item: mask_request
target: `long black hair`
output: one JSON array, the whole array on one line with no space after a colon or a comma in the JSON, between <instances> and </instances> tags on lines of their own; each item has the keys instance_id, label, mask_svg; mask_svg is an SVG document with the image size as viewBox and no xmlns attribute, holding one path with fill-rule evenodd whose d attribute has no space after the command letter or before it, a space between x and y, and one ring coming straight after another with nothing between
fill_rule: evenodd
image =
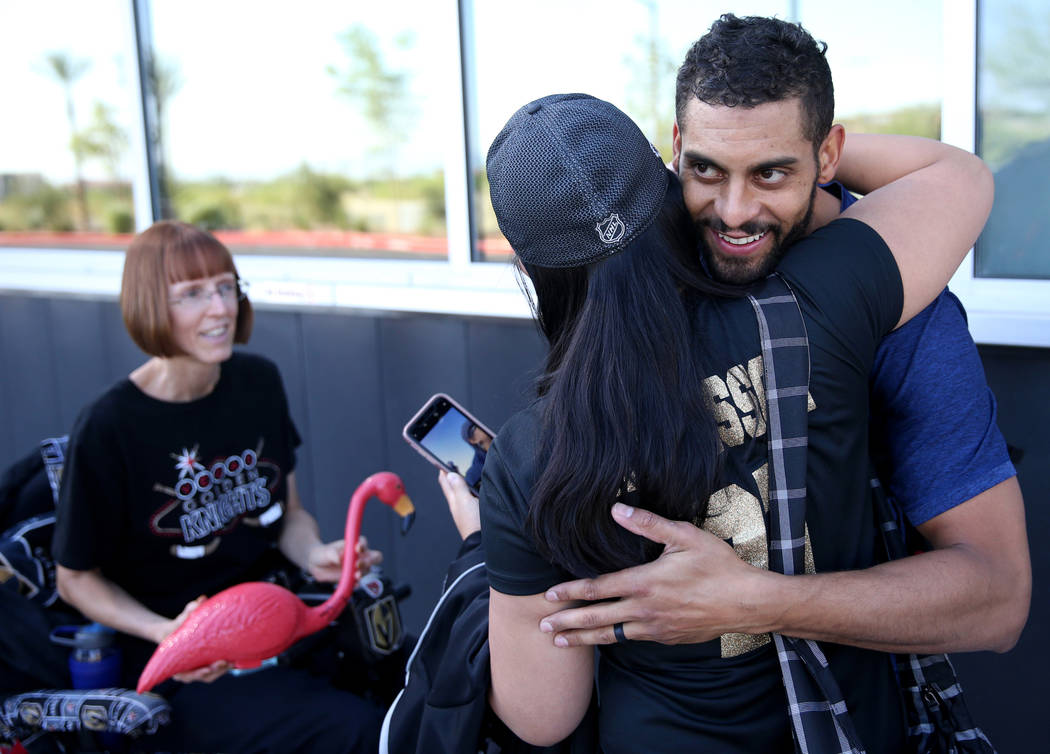
<instances>
[{"instance_id":1,"label":"long black hair","mask_svg":"<svg viewBox=\"0 0 1050 754\"><path fill-rule=\"evenodd\" d=\"M636 492L638 504L674 520L701 520L718 473L719 438L702 387L705 375L702 342L696 326L695 309L700 297L740 295L741 289L715 282L703 274L699 264L694 227L684 205L678 178L668 171L668 189L662 209L649 228L623 250L598 262L576 268L546 268L523 264L537 294L533 306L540 329L551 346L538 387L542 408L541 470L531 498L527 524L541 552L553 562L579 576L615 570L655 558L660 547L625 531L610 518L610 506L628 492Z\"/></svg>"}]
</instances>

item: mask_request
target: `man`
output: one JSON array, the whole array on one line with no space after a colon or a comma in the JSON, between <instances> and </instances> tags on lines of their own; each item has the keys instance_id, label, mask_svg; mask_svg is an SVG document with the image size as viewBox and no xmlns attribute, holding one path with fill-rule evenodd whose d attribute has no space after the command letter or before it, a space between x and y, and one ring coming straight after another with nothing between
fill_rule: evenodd
<instances>
[{"instance_id":1,"label":"man","mask_svg":"<svg viewBox=\"0 0 1050 754\"><path fill-rule=\"evenodd\" d=\"M873 452L889 491L932 548L926 553L877 566L871 553L860 554L855 570L822 573L819 541L836 533L815 531L806 575L781 579L777 594L743 594L742 562L757 563L765 558L765 528L757 498L766 478L756 469L755 490L728 487L711 498L721 515L707 517L702 529L639 510L616 520L627 529L667 546L657 561L621 572L555 586L548 594L553 609L562 601L620 599L553 613L540 623L559 647L641 640L671 644L722 639L723 657L733 657L770 642L770 632L887 652L1006 651L1014 645L1027 618L1031 581L1022 498L995 420L995 407L958 301L947 292L913 320L886 338L877 355L871 380ZM678 75L673 165L682 181L685 200L696 223L706 266L717 279L743 283L768 275L793 239L828 221L849 204L816 187L835 178L845 132L831 123L834 107L831 79L822 48L800 27L774 19L724 16L692 47ZM760 380L749 370L708 378L707 390L726 446L764 437L754 404L764 405ZM848 701L863 697L864 679L841 676L837 676ZM810 463L809 511L820 505L820 484ZM732 543L737 557L732 557L718 540Z\"/></svg>"},{"instance_id":2,"label":"man","mask_svg":"<svg viewBox=\"0 0 1050 754\"><path fill-rule=\"evenodd\" d=\"M468 419L461 427L461 438L474 448L474 454L471 465L464 475L467 484L476 490L480 482L485 459L493 439L484 431Z\"/></svg>"}]
</instances>

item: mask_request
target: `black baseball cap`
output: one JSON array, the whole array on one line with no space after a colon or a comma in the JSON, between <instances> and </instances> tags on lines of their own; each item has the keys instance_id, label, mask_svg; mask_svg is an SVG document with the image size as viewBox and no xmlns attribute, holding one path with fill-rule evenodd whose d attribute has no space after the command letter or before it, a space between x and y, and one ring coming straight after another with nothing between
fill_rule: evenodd
<instances>
[{"instance_id":1,"label":"black baseball cap","mask_svg":"<svg viewBox=\"0 0 1050 754\"><path fill-rule=\"evenodd\" d=\"M511 117L489 148L486 165L492 203L500 228L521 261L543 267L575 267L592 263L623 249L648 227L661 209L668 184L668 172L658 152L629 117L610 103L582 93L549 95L523 106Z\"/></svg>"}]
</instances>

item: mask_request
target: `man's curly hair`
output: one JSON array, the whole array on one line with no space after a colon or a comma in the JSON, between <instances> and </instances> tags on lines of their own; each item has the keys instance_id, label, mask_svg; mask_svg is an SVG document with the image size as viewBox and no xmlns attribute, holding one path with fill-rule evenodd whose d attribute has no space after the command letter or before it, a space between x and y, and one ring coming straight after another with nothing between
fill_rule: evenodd
<instances>
[{"instance_id":1,"label":"man's curly hair","mask_svg":"<svg viewBox=\"0 0 1050 754\"><path fill-rule=\"evenodd\" d=\"M826 43L816 41L801 25L773 18L752 16L742 18L726 13L718 19L707 33L693 44L677 73L676 112L680 124L688 100L692 96L709 105L751 107L798 97L802 105L804 135L817 149L830 130L834 113L834 93L830 69L825 57Z\"/></svg>"}]
</instances>

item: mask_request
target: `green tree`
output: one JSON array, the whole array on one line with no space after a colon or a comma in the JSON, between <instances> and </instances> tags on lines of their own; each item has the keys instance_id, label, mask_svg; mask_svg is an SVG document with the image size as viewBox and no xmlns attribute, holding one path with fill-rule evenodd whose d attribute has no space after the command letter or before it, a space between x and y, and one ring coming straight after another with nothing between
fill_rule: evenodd
<instances>
[{"instance_id":1,"label":"green tree","mask_svg":"<svg viewBox=\"0 0 1050 754\"><path fill-rule=\"evenodd\" d=\"M1045 113L1050 111L1050 9L1038 14L1030 4L1016 3L1002 17L1010 19L1010 30L1002 37L1009 42L999 45L987 52L986 67L994 78L1001 94L1007 97L1021 96L1033 104L1040 103Z\"/></svg>"},{"instance_id":2,"label":"green tree","mask_svg":"<svg viewBox=\"0 0 1050 754\"><path fill-rule=\"evenodd\" d=\"M151 90L155 96L158 118L162 119L166 112L167 105L177 92L182 88L184 81L177 63L154 55L150 61L147 73Z\"/></svg>"},{"instance_id":3,"label":"green tree","mask_svg":"<svg viewBox=\"0 0 1050 754\"><path fill-rule=\"evenodd\" d=\"M350 189L349 181L342 177L330 174L316 172L305 162L294 172L293 179L297 187L296 194L306 210L303 214L308 218L306 227L313 227L315 223L343 228L348 227L349 221L341 202L343 194Z\"/></svg>"},{"instance_id":4,"label":"green tree","mask_svg":"<svg viewBox=\"0 0 1050 754\"><path fill-rule=\"evenodd\" d=\"M1045 3L1017 2L1001 12L1008 26L996 41L985 46L984 67L993 82L981 95L982 123L980 153L996 170L1016 158L1027 145L1050 139L1050 10L1045 9Z\"/></svg>"},{"instance_id":5,"label":"green tree","mask_svg":"<svg viewBox=\"0 0 1050 754\"><path fill-rule=\"evenodd\" d=\"M96 101L93 108L92 119L89 125L74 135L74 152L80 155L82 159L96 159L103 164L108 175L112 178L117 178L120 162L128 146L128 137L126 131L117 124L113 117L113 107L102 101Z\"/></svg>"},{"instance_id":6,"label":"green tree","mask_svg":"<svg viewBox=\"0 0 1050 754\"><path fill-rule=\"evenodd\" d=\"M939 103L908 106L888 111L876 113L864 113L836 118L835 122L845 125L848 140L848 133L876 133L916 135L934 139L940 139L941 123L941 107Z\"/></svg>"},{"instance_id":7,"label":"green tree","mask_svg":"<svg viewBox=\"0 0 1050 754\"><path fill-rule=\"evenodd\" d=\"M76 122L73 94L73 84L86 72L90 65L88 61L75 59L67 52L51 52L44 55L43 66L45 73L53 78L62 86L65 97L66 112L70 130L70 146L74 161L74 171L77 202L84 228L91 225L86 196L86 191L82 173L82 154L78 148L76 136L78 132Z\"/></svg>"},{"instance_id":8,"label":"green tree","mask_svg":"<svg viewBox=\"0 0 1050 754\"><path fill-rule=\"evenodd\" d=\"M66 193L42 179L38 181L28 181L27 185L17 186L14 193L6 197L4 202L0 203L0 224L7 230L45 230L72 231L74 227L70 213L71 206Z\"/></svg>"},{"instance_id":9,"label":"green tree","mask_svg":"<svg viewBox=\"0 0 1050 754\"><path fill-rule=\"evenodd\" d=\"M130 202L130 185L119 181L120 165L128 146L128 137L126 132L115 120L112 107L103 101L96 100L93 106L91 122L74 135L74 149L84 161L93 160L101 164L112 182L110 186L100 186L89 192L89 206L95 219L100 218L107 230L116 233L125 233L133 230L134 220Z\"/></svg>"},{"instance_id":10,"label":"green tree","mask_svg":"<svg viewBox=\"0 0 1050 754\"><path fill-rule=\"evenodd\" d=\"M635 35L634 49L623 56L623 65L631 73L627 93L628 109L642 130L658 149L667 161L671 156L671 137L673 121L673 84L678 65L670 53L671 45L659 32L658 5L655 0L638 0L646 9L650 21L647 33Z\"/></svg>"},{"instance_id":11,"label":"green tree","mask_svg":"<svg viewBox=\"0 0 1050 754\"><path fill-rule=\"evenodd\" d=\"M405 71L392 68L385 59L377 36L370 29L356 24L337 36L347 58L346 67L327 66L327 73L337 81L337 92L353 103L370 127L372 142L370 152L386 165L388 173L392 173L396 160L397 145L405 138L412 125L413 113L408 98L409 74ZM403 33L394 42L403 50L412 44L412 37Z\"/></svg>"},{"instance_id":12,"label":"green tree","mask_svg":"<svg viewBox=\"0 0 1050 754\"><path fill-rule=\"evenodd\" d=\"M146 74L149 91L153 94L152 103L154 114L152 141L155 146L154 165L160 190L160 214L163 219L175 217L171 199L176 191L171 174L167 167L168 163L165 154L167 144L164 137L168 107L172 99L182 87L184 82L177 63L160 57L155 52L147 61Z\"/></svg>"}]
</instances>

